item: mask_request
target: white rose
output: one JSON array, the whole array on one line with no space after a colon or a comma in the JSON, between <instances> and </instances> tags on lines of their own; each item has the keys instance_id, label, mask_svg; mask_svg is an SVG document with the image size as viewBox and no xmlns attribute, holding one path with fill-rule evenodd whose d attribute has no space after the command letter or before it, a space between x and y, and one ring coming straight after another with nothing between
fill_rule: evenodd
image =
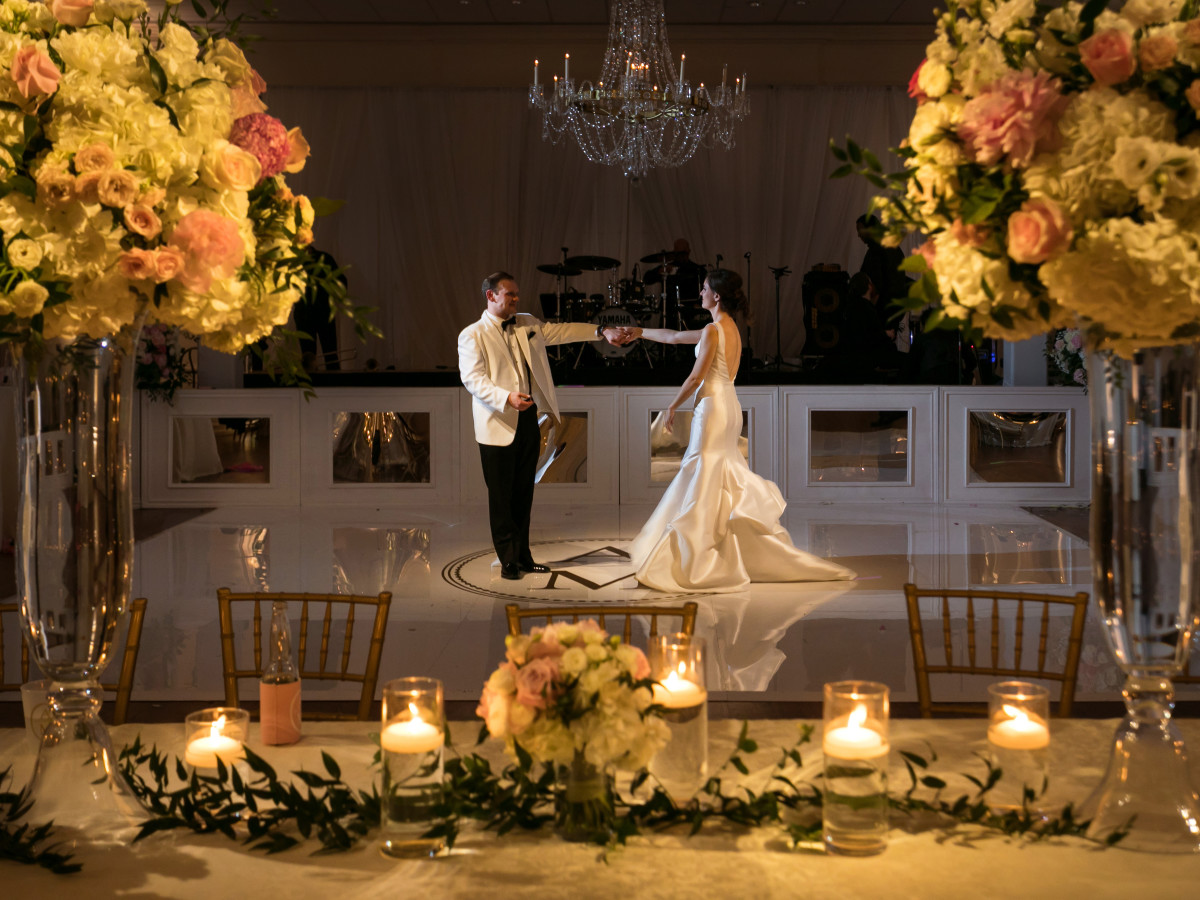
<instances>
[{"instance_id":1,"label":"white rose","mask_svg":"<svg viewBox=\"0 0 1200 900\"><path fill-rule=\"evenodd\" d=\"M256 186L261 177L262 169L257 157L224 139L220 139L211 147L205 151L201 166L201 176L206 184L219 190L248 191Z\"/></svg>"},{"instance_id":2,"label":"white rose","mask_svg":"<svg viewBox=\"0 0 1200 900\"><path fill-rule=\"evenodd\" d=\"M17 285L9 295L8 300L17 316L30 317L40 312L49 296L47 289L36 281L24 280Z\"/></svg>"},{"instance_id":3,"label":"white rose","mask_svg":"<svg viewBox=\"0 0 1200 900\"><path fill-rule=\"evenodd\" d=\"M217 40L205 56L205 61L214 64L220 68L225 75L227 83L234 86L250 76L251 67L243 52L237 45L226 39Z\"/></svg>"},{"instance_id":4,"label":"white rose","mask_svg":"<svg viewBox=\"0 0 1200 900\"><path fill-rule=\"evenodd\" d=\"M602 662L608 658L608 652L606 647L599 643L588 643L584 649L588 660L592 662Z\"/></svg>"},{"instance_id":5,"label":"white rose","mask_svg":"<svg viewBox=\"0 0 1200 900\"><path fill-rule=\"evenodd\" d=\"M110 24L114 18L124 21L130 21L148 11L145 0L97 0L94 11L97 20L106 24Z\"/></svg>"},{"instance_id":6,"label":"white rose","mask_svg":"<svg viewBox=\"0 0 1200 900\"><path fill-rule=\"evenodd\" d=\"M952 81L952 76L949 68L944 65L927 61L925 65L921 67L918 77L918 86L928 97L936 99L944 95L950 88Z\"/></svg>"},{"instance_id":7,"label":"white rose","mask_svg":"<svg viewBox=\"0 0 1200 900\"><path fill-rule=\"evenodd\" d=\"M10 242L7 249L7 254L10 264L17 268L31 270L39 264L43 257L43 249L35 242L28 239L18 238Z\"/></svg>"},{"instance_id":8,"label":"white rose","mask_svg":"<svg viewBox=\"0 0 1200 900\"><path fill-rule=\"evenodd\" d=\"M560 668L563 673L568 676L577 676L585 670L587 666L587 656L582 648L573 647L566 650L560 660Z\"/></svg>"}]
</instances>

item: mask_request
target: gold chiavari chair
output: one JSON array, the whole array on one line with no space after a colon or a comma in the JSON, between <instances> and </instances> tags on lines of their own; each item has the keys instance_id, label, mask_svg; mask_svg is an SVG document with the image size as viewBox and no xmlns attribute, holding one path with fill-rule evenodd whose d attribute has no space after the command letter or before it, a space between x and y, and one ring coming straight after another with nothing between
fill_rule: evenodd
<instances>
[{"instance_id":1,"label":"gold chiavari chair","mask_svg":"<svg viewBox=\"0 0 1200 900\"><path fill-rule=\"evenodd\" d=\"M139 651L147 602L146 598L137 598L130 604L130 617L116 682L99 682L103 689L116 695L113 716L113 725L123 724L127 721L128 710ZM4 664L3 638L4 628L3 619L7 615L19 620L19 603L0 604L0 692L19 690L21 685L29 680L30 665L27 646L22 638L21 642L19 672L21 681L15 683L3 682Z\"/></svg>"},{"instance_id":2,"label":"gold chiavari chair","mask_svg":"<svg viewBox=\"0 0 1200 900\"><path fill-rule=\"evenodd\" d=\"M534 620L534 624L549 624L555 620L566 619L575 624L581 619L595 618L600 626L608 630L606 623L608 619L623 618L622 639L627 643L631 642L633 620L637 617L649 616L649 637L653 638L659 633L658 624L659 617L674 617L682 620L676 632L693 635L698 605L693 601L688 601L678 607L631 605L593 605L573 607L535 608L523 608L516 604L507 604L505 609L510 635L516 636L522 634L522 623L526 620Z\"/></svg>"},{"instance_id":3,"label":"gold chiavari chair","mask_svg":"<svg viewBox=\"0 0 1200 900\"><path fill-rule=\"evenodd\" d=\"M21 685L29 681L29 674L30 664L27 645L24 640L20 625L20 607L18 603L0 603L0 692L12 692L20 690ZM15 628L18 635L19 649L18 680L14 682L7 681L8 668L5 659L5 631L6 619Z\"/></svg>"},{"instance_id":4,"label":"gold chiavari chair","mask_svg":"<svg viewBox=\"0 0 1200 900\"><path fill-rule=\"evenodd\" d=\"M218 593L223 672L226 705L238 707L238 680L242 678L261 678L265 662L263 648L269 637L270 607L276 599L299 605L301 614L297 651L297 663L302 680L324 680L360 683L362 688L356 714L320 713L304 712L305 718L318 719L368 720L376 687L391 598L391 592L382 592L377 596L301 593L234 593L222 587ZM253 667L239 667L236 658L233 609L235 604L252 605L253 651ZM351 671L350 664L354 640L355 610L360 607L374 607L374 621L362 671ZM310 607L324 603L315 667L309 664L309 637ZM344 606L346 615L340 655L335 662L329 658L334 609ZM265 603L267 610L265 629L262 608Z\"/></svg>"},{"instance_id":5,"label":"gold chiavari chair","mask_svg":"<svg viewBox=\"0 0 1200 900\"><path fill-rule=\"evenodd\" d=\"M1067 596L1008 591L921 589L908 583L904 585L921 715L928 718L937 713L986 713L986 703L934 702L931 693L931 675L962 674L1057 681L1061 687L1055 715L1069 716L1075 691L1088 598L1086 591ZM1066 651L1061 660L1054 660L1048 652L1052 609L1066 607L1071 615ZM938 601L929 621L935 628L927 645L920 601L924 597ZM1029 633L1029 640L1038 642L1031 655L1026 643L1031 621L1037 621L1036 634ZM938 651L939 662L929 660L929 651ZM985 655L981 650L981 642L988 648Z\"/></svg>"}]
</instances>

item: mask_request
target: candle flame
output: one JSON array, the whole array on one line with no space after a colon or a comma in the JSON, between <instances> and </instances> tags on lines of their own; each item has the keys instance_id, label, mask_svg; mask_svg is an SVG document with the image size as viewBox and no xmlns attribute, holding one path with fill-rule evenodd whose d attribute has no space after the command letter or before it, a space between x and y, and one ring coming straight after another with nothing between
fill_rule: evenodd
<instances>
[{"instance_id":1,"label":"candle flame","mask_svg":"<svg viewBox=\"0 0 1200 900\"><path fill-rule=\"evenodd\" d=\"M414 721L423 721L418 706L414 703L409 703L408 707Z\"/></svg>"},{"instance_id":2,"label":"candle flame","mask_svg":"<svg viewBox=\"0 0 1200 900\"><path fill-rule=\"evenodd\" d=\"M1028 724L1029 718L1026 712L1016 707L1004 703L1002 711L1019 725L1023 725Z\"/></svg>"},{"instance_id":3,"label":"candle flame","mask_svg":"<svg viewBox=\"0 0 1200 900\"><path fill-rule=\"evenodd\" d=\"M684 676L686 669L686 663L682 661L677 665L677 670L680 676Z\"/></svg>"},{"instance_id":4,"label":"candle flame","mask_svg":"<svg viewBox=\"0 0 1200 900\"><path fill-rule=\"evenodd\" d=\"M864 705L860 704L849 714L847 727L853 729L861 728L867 719L867 711Z\"/></svg>"},{"instance_id":5,"label":"candle flame","mask_svg":"<svg viewBox=\"0 0 1200 900\"><path fill-rule=\"evenodd\" d=\"M222 714L218 719L211 723L210 730L210 737L215 738L221 736L226 722L226 716Z\"/></svg>"}]
</instances>

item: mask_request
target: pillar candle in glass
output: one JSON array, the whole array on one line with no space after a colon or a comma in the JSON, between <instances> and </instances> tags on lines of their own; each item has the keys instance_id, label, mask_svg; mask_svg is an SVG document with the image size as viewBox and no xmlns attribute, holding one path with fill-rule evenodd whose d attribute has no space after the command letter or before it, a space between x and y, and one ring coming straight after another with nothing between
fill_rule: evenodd
<instances>
[{"instance_id":1,"label":"pillar candle in glass","mask_svg":"<svg viewBox=\"0 0 1200 900\"><path fill-rule=\"evenodd\" d=\"M1049 723L1049 691L1044 687L1023 681L1006 681L989 685L988 751L992 765L1002 770L1000 781L986 794L990 807L1003 810L1020 808L1027 803L1036 810L1037 799L1044 793L1048 773Z\"/></svg>"},{"instance_id":2,"label":"pillar candle in glass","mask_svg":"<svg viewBox=\"0 0 1200 900\"><path fill-rule=\"evenodd\" d=\"M846 855L874 855L886 849L888 824L887 777L889 750L889 688L884 684L862 681L844 681L824 684L823 721L824 784L823 823L824 842L830 852Z\"/></svg>"},{"instance_id":3,"label":"pillar candle in glass","mask_svg":"<svg viewBox=\"0 0 1200 900\"><path fill-rule=\"evenodd\" d=\"M652 678L659 683L654 688L654 703L666 708L663 717L670 731L670 740L652 759L649 770L674 796L690 796L703 785L707 778L707 748L708 736L707 695L705 673L705 640L680 633L656 636L651 640L648 657Z\"/></svg>"},{"instance_id":4,"label":"pillar candle in glass","mask_svg":"<svg viewBox=\"0 0 1200 900\"><path fill-rule=\"evenodd\" d=\"M185 719L185 763L203 775L216 776L218 759L227 766L231 766L244 757L244 748L249 732L249 714L246 710L229 707L207 708L190 714Z\"/></svg>"},{"instance_id":5,"label":"pillar candle in glass","mask_svg":"<svg viewBox=\"0 0 1200 900\"><path fill-rule=\"evenodd\" d=\"M438 679L410 677L389 681L383 688L382 725L380 740L383 776L382 829L382 850L385 855L400 857L427 857L436 855L443 847L443 840L421 837L433 826L434 807L442 800L443 780L443 755L446 729L443 685Z\"/></svg>"}]
</instances>

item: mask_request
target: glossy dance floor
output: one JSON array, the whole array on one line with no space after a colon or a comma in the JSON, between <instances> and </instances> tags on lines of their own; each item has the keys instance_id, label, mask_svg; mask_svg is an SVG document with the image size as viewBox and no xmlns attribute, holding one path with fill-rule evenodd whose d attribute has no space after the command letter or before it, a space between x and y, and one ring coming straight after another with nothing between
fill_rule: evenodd
<instances>
[{"instance_id":1,"label":"glossy dance floor","mask_svg":"<svg viewBox=\"0 0 1200 900\"><path fill-rule=\"evenodd\" d=\"M150 600L134 694L135 700L212 700L222 697L216 589L394 593L380 679L419 673L443 679L449 700L471 700L503 654L504 604L515 600L549 605L699 601L697 632L708 639L710 691L723 700L816 701L825 681L852 677L889 683L895 702L916 701L902 584L910 580L922 586L1002 586L1062 594L1091 589L1087 543L1020 508L843 504L788 507L785 522L797 546L852 567L860 577L851 583L755 585L747 593L718 595L663 595L637 587L624 551L650 511L650 506L572 506L535 504L532 536L537 560L553 565L555 573L512 582L499 579L488 537L485 508L214 509L139 542L134 590ZM1120 678L1091 611L1076 699L1118 700ZM341 699L350 695L312 683L305 688L311 699ZM1065 634L1052 637L1051 652L1064 652ZM963 685L962 690L977 697L982 688Z\"/></svg>"}]
</instances>

